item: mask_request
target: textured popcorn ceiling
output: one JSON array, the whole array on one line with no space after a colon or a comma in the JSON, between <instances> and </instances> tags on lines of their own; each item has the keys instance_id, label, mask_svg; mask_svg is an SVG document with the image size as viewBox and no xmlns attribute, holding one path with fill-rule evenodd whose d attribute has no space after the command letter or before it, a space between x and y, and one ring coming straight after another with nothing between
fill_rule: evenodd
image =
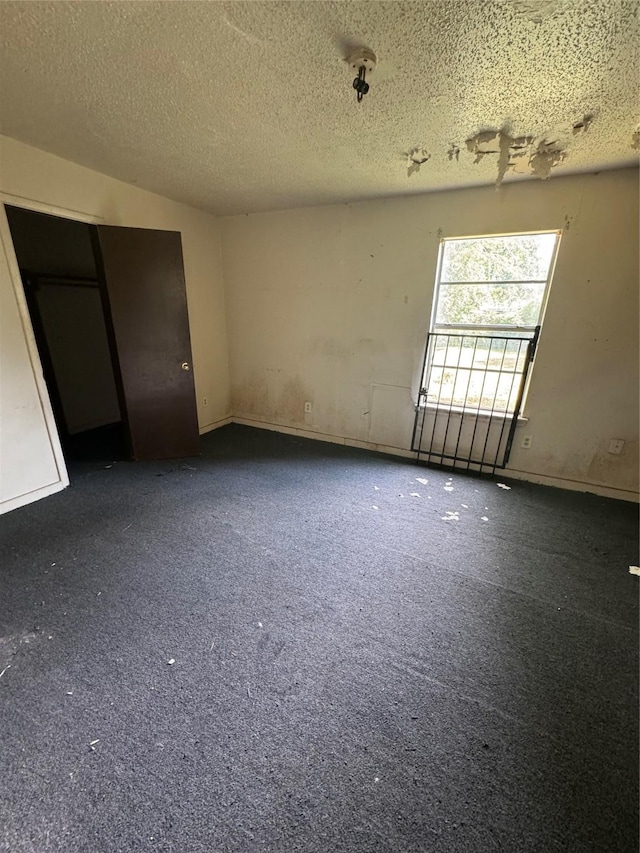
<instances>
[{"instance_id":1,"label":"textured popcorn ceiling","mask_svg":"<svg viewBox=\"0 0 640 853\"><path fill-rule=\"evenodd\" d=\"M501 141L506 182L527 174L541 143L546 157L541 173L557 174L637 163L631 140L638 124L638 3L633 0L429 0L413 2L0 2L1 76L0 105L3 133L120 179L221 214L338 202L496 181ZM371 91L358 106L344 57L350 43L366 44L379 54L379 68L370 79ZM508 146L520 137L533 138L526 150ZM495 144L478 133L503 129ZM571 129L587 115L586 128Z\"/></svg>"}]
</instances>

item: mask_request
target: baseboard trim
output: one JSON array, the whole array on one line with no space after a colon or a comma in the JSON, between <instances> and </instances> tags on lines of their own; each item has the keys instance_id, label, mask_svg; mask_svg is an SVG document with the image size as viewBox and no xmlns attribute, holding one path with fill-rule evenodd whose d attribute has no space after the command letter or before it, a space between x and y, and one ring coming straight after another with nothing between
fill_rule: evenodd
<instances>
[{"instance_id":1,"label":"baseboard trim","mask_svg":"<svg viewBox=\"0 0 640 853\"><path fill-rule=\"evenodd\" d=\"M345 444L346 438L303 428L292 427L282 424L274 423L250 418L234 417L232 419L234 423L283 433L289 435L293 435L336 444Z\"/></svg>"},{"instance_id":2,"label":"baseboard trim","mask_svg":"<svg viewBox=\"0 0 640 853\"><path fill-rule=\"evenodd\" d=\"M232 422L232 416L228 416L218 420L205 425L199 426L199 434L202 435L209 432L226 425Z\"/></svg>"},{"instance_id":3,"label":"baseboard trim","mask_svg":"<svg viewBox=\"0 0 640 853\"><path fill-rule=\"evenodd\" d=\"M331 434L322 433L318 431L258 420L233 416L232 421L239 424L269 430L316 440L395 455L407 458L415 458L415 453L402 448L388 446Z\"/></svg>"},{"instance_id":4,"label":"baseboard trim","mask_svg":"<svg viewBox=\"0 0 640 853\"><path fill-rule=\"evenodd\" d=\"M373 451L415 460L418 454L407 449L323 433L315 430L289 426L256 419L232 416L229 421L235 423L301 437ZM507 479L521 480L542 485L593 494L600 496L636 503L640 502L640 495L635 492L587 482L555 477L507 468L496 474Z\"/></svg>"},{"instance_id":5,"label":"baseboard trim","mask_svg":"<svg viewBox=\"0 0 640 853\"><path fill-rule=\"evenodd\" d=\"M505 478L513 479L575 491L585 492L597 495L636 503L640 502L640 494L635 492L582 481L537 474L529 472L506 468L503 473Z\"/></svg>"}]
</instances>

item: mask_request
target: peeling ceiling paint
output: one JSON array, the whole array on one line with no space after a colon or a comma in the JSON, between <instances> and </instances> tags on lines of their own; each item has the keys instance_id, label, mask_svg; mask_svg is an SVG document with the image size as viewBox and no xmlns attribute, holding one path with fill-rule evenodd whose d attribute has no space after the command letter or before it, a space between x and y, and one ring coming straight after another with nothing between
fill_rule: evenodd
<instances>
[{"instance_id":1,"label":"peeling ceiling paint","mask_svg":"<svg viewBox=\"0 0 640 853\"><path fill-rule=\"evenodd\" d=\"M430 159L431 155L424 148L414 147L407 153L408 163L407 176L411 178L411 175L420 171L421 166L425 164Z\"/></svg>"},{"instance_id":2,"label":"peeling ceiling paint","mask_svg":"<svg viewBox=\"0 0 640 853\"><path fill-rule=\"evenodd\" d=\"M466 141L467 150L475 155L474 164L479 164L486 155L496 155L497 173L495 186L500 187L509 170L519 174L527 174L543 179L548 179L553 168L563 163L568 155L568 129L560 129L537 138L531 135L514 138L505 130L494 130L482 131ZM572 134L586 133L591 124L593 116L585 116L582 120L573 125L571 129Z\"/></svg>"},{"instance_id":3,"label":"peeling ceiling paint","mask_svg":"<svg viewBox=\"0 0 640 853\"><path fill-rule=\"evenodd\" d=\"M536 24L541 24L546 18L558 16L567 12L573 4L575 5L574 0L512 0L513 9L515 14L523 17Z\"/></svg>"},{"instance_id":4,"label":"peeling ceiling paint","mask_svg":"<svg viewBox=\"0 0 640 853\"><path fill-rule=\"evenodd\" d=\"M0 116L3 133L141 187L222 214L331 203L587 171L636 163L640 66L638 52L638 0L498 0L407 2L155 2L5 2L0 3ZM379 66L366 78L372 88L361 104L356 104L346 55L362 45L375 50Z\"/></svg>"}]
</instances>

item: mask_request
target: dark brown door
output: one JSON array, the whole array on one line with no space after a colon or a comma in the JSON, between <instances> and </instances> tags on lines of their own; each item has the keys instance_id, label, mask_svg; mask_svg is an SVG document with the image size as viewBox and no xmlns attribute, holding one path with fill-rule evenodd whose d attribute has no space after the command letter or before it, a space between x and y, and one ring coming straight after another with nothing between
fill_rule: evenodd
<instances>
[{"instance_id":1,"label":"dark brown door","mask_svg":"<svg viewBox=\"0 0 640 853\"><path fill-rule=\"evenodd\" d=\"M117 379L119 383L124 421L128 428L132 454L135 459L155 459L191 456L199 454L199 440L185 284L180 233L176 232L108 226L95 226L96 259L103 289L107 324L111 333Z\"/></svg>"}]
</instances>

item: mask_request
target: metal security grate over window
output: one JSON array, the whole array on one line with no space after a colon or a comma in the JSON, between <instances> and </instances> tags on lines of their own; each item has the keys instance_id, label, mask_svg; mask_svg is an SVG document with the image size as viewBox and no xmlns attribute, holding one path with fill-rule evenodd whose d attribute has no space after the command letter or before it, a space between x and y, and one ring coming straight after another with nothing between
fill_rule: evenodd
<instances>
[{"instance_id":1,"label":"metal security grate over window","mask_svg":"<svg viewBox=\"0 0 640 853\"><path fill-rule=\"evenodd\" d=\"M558 246L559 231L477 238L446 239L441 242L431 331L428 336L411 448L428 462L483 471L506 466L526 389L527 378L537 345L541 321Z\"/></svg>"}]
</instances>

